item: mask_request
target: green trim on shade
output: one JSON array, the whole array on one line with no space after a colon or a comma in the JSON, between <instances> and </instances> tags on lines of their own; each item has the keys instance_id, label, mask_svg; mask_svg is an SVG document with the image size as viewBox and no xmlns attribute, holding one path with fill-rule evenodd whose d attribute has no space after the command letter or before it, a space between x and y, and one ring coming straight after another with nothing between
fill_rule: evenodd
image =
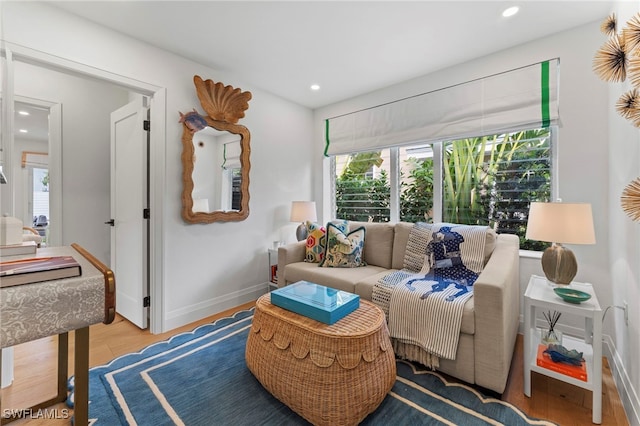
<instances>
[{"instance_id":1,"label":"green trim on shade","mask_svg":"<svg viewBox=\"0 0 640 426\"><path fill-rule=\"evenodd\" d=\"M227 143L223 144L223 162L221 166L222 169L226 170L226 167L225 167L227 159L226 156L226 147Z\"/></svg>"},{"instance_id":2,"label":"green trim on shade","mask_svg":"<svg viewBox=\"0 0 640 426\"><path fill-rule=\"evenodd\" d=\"M549 91L549 61L545 61L541 63L541 107L542 127L546 128L550 126L550 119L549 100L550 96Z\"/></svg>"},{"instance_id":3,"label":"green trim on shade","mask_svg":"<svg viewBox=\"0 0 640 426\"><path fill-rule=\"evenodd\" d=\"M329 134L329 119L326 119L325 122L325 143L324 156L326 157L330 156L327 154L329 147L330 143Z\"/></svg>"}]
</instances>

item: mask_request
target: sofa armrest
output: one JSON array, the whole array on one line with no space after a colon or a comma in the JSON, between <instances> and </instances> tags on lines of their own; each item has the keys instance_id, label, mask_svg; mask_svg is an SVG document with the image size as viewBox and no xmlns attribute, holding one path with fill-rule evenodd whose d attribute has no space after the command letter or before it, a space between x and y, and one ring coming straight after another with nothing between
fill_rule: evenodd
<instances>
[{"instance_id":1,"label":"sofa armrest","mask_svg":"<svg viewBox=\"0 0 640 426\"><path fill-rule=\"evenodd\" d=\"M519 322L520 295L519 276L519 240L517 236L506 234L499 234L495 248L485 267L474 284L475 335L474 340L475 364L475 383L486 388L502 393L505 388L510 368Z\"/></svg>"},{"instance_id":2,"label":"sofa armrest","mask_svg":"<svg viewBox=\"0 0 640 426\"><path fill-rule=\"evenodd\" d=\"M285 273L285 267L287 264L304 261L306 257L306 241L301 241L285 245L278 248L278 288L286 286Z\"/></svg>"}]
</instances>

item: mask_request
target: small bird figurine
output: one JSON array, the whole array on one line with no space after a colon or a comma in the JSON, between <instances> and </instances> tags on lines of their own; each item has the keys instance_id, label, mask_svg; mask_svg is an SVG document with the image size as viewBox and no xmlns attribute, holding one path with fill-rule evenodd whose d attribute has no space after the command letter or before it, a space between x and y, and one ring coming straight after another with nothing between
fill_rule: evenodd
<instances>
[{"instance_id":1,"label":"small bird figurine","mask_svg":"<svg viewBox=\"0 0 640 426\"><path fill-rule=\"evenodd\" d=\"M180 118L179 122L184 124L189 129L192 134L200 130L204 129L208 125L205 119L197 113L196 109L192 110L194 111L184 114L180 112Z\"/></svg>"}]
</instances>

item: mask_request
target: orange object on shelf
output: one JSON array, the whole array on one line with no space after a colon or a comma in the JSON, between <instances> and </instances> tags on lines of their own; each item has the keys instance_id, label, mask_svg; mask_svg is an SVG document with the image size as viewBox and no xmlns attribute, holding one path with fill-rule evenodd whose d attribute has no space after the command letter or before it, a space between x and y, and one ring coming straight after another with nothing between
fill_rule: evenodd
<instances>
[{"instance_id":1,"label":"orange object on shelf","mask_svg":"<svg viewBox=\"0 0 640 426\"><path fill-rule=\"evenodd\" d=\"M561 362L554 362L550 357L550 356L544 353L547 347L542 344L538 344L538 351L536 360L536 364L541 367L584 381L587 381L586 361L585 363L584 360L580 366L572 365Z\"/></svg>"}]
</instances>

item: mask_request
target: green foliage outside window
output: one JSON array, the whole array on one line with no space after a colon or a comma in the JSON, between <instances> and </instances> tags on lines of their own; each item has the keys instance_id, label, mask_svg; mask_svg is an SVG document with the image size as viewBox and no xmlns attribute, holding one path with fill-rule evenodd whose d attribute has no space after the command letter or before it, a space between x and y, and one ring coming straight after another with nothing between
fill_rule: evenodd
<instances>
[{"instance_id":1,"label":"green foliage outside window","mask_svg":"<svg viewBox=\"0 0 640 426\"><path fill-rule=\"evenodd\" d=\"M390 198L390 188L387 171L380 170L380 176L376 177L368 176L373 166L380 167L383 162L380 151L371 153L362 153L351 155L347 165L340 176L336 180L336 196L337 218L358 221L388 222L390 218L389 202Z\"/></svg>"},{"instance_id":2,"label":"green foliage outside window","mask_svg":"<svg viewBox=\"0 0 640 426\"><path fill-rule=\"evenodd\" d=\"M530 201L549 201L551 195L550 135L549 129L539 129L486 137L463 139L445 144L443 159L444 185L443 204L443 220L447 222L484 225L488 225L500 233L509 233L519 235L521 249L542 250L549 244L524 239Z\"/></svg>"},{"instance_id":3,"label":"green foliage outside window","mask_svg":"<svg viewBox=\"0 0 640 426\"><path fill-rule=\"evenodd\" d=\"M519 235L521 249L542 250L549 244L525 239L528 210L530 201L549 201L551 197L550 130L540 129L485 137L464 139L443 143L443 200L442 213L443 221L454 223L488 225L500 233L509 233ZM350 155L347 166L336 180L336 195L337 217L349 220L387 222L390 217L390 198L391 190L387 173L383 168L375 178L371 172L373 166L380 167L384 162L379 152ZM433 207L433 158L419 159L409 157L404 163L400 179L400 219L407 222L430 221Z\"/></svg>"},{"instance_id":4,"label":"green foliage outside window","mask_svg":"<svg viewBox=\"0 0 640 426\"><path fill-rule=\"evenodd\" d=\"M434 171L433 164L433 158L428 158L421 160L409 157L405 162L403 169L409 169L408 177L401 173L400 214L401 221L412 222L431 222L433 215L433 175Z\"/></svg>"}]
</instances>

